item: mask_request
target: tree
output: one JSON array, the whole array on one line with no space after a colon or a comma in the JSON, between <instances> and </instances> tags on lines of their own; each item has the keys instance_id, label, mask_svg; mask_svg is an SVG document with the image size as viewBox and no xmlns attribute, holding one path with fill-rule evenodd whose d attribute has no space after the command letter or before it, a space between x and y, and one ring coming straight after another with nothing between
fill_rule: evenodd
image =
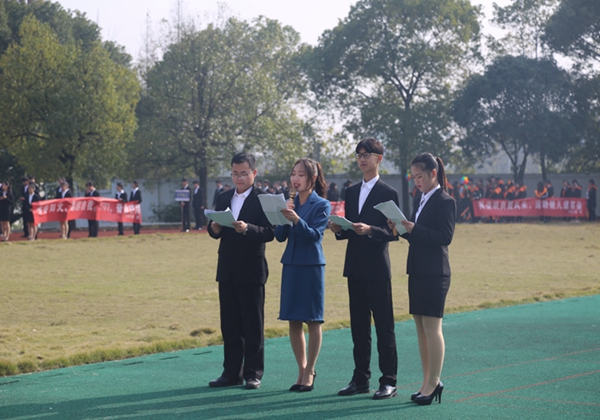
<instances>
[{"instance_id":1,"label":"tree","mask_svg":"<svg viewBox=\"0 0 600 420\"><path fill-rule=\"evenodd\" d=\"M373 135L383 141L390 153L386 153L402 172L406 173L412 159L418 152L429 151L445 157L449 155L451 147L451 120L447 111L452 87L477 48L479 33L479 9L462 0L361 0L353 7L348 16L333 29L325 32L321 37L318 48L314 49L306 66L312 81L312 89L327 101L332 97L347 123L345 128L356 136ZM405 211L409 210L408 183L403 179L402 205Z\"/></svg>"},{"instance_id":2,"label":"tree","mask_svg":"<svg viewBox=\"0 0 600 420\"><path fill-rule=\"evenodd\" d=\"M562 53L580 58L584 60L590 59L600 60L600 3L596 0L562 0L558 9L550 18L545 28L545 38L551 48Z\"/></svg>"},{"instance_id":3,"label":"tree","mask_svg":"<svg viewBox=\"0 0 600 420\"><path fill-rule=\"evenodd\" d=\"M283 27L273 20L259 18L252 24L229 17L221 26L212 23L202 30L193 30L178 33L179 42L171 44L160 61L150 68L144 78L145 87L137 112L141 123L131 153L134 157L137 171L150 171L158 176L179 176L191 171L198 176L205 192L208 173L228 166L231 155L242 150L255 152L276 165L285 165L288 171L292 161L303 154L304 141L302 137L303 123L291 108L291 102L301 88L300 79L295 60L298 53L299 35L289 27Z\"/></svg>"},{"instance_id":4,"label":"tree","mask_svg":"<svg viewBox=\"0 0 600 420\"><path fill-rule=\"evenodd\" d=\"M39 178L53 179L61 175L80 180L91 178L101 182L111 177L114 171L124 164L123 146L132 138L136 125L134 110L137 100L139 86L134 72L114 62L99 42L87 46L82 42L69 41L63 44L48 24L42 23L29 14L24 19L19 31L18 42L12 44L0 58L0 141L29 172L35 172Z\"/></svg>"},{"instance_id":5,"label":"tree","mask_svg":"<svg viewBox=\"0 0 600 420\"><path fill-rule=\"evenodd\" d=\"M592 173L600 171L600 75L592 75L590 76L582 76L576 80L574 88L577 111L575 115L574 124L577 128L578 139L580 139L579 145L570 153L565 170L575 173L585 172Z\"/></svg>"},{"instance_id":6,"label":"tree","mask_svg":"<svg viewBox=\"0 0 600 420\"><path fill-rule=\"evenodd\" d=\"M523 57L502 56L498 58L486 69L485 74L472 76L454 102L454 116L457 123L464 129L465 133L459 144L467 156L476 159L484 159L492 156L499 151L506 153L512 163L513 177L515 181L522 181L529 155L536 154L539 158L542 165L542 177L546 179L547 166L545 161L558 162L564 158L570 149L577 141L576 131L573 121L575 110L575 104L572 93L572 83L567 72L558 68L555 62L549 59L536 60Z\"/></svg>"},{"instance_id":7,"label":"tree","mask_svg":"<svg viewBox=\"0 0 600 420\"><path fill-rule=\"evenodd\" d=\"M547 21L555 9L558 0L513 0L512 4L505 7L501 7L494 3L494 17L491 22L507 32L505 36L498 40L489 37L488 43L495 56L505 55L524 56L531 58L537 58L541 56L547 56L549 52L543 42L543 36Z\"/></svg>"}]
</instances>

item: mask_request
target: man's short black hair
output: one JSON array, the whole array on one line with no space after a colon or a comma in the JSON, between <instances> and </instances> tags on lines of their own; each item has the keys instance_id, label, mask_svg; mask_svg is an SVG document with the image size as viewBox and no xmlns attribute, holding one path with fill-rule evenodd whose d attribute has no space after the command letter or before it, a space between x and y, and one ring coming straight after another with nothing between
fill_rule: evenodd
<instances>
[{"instance_id":1,"label":"man's short black hair","mask_svg":"<svg viewBox=\"0 0 600 420\"><path fill-rule=\"evenodd\" d=\"M194 180L193 183L194 184L195 184L199 185L199 181L198 180Z\"/></svg>"},{"instance_id":2,"label":"man's short black hair","mask_svg":"<svg viewBox=\"0 0 600 420\"><path fill-rule=\"evenodd\" d=\"M91 181L87 181L86 184L87 187L93 187L94 185L95 184Z\"/></svg>"},{"instance_id":3,"label":"man's short black hair","mask_svg":"<svg viewBox=\"0 0 600 420\"><path fill-rule=\"evenodd\" d=\"M375 153L383 156L384 149L382 144L376 139L372 137L368 137L361 140L357 145L355 151L359 154L360 149L364 149L366 153Z\"/></svg>"},{"instance_id":4,"label":"man's short black hair","mask_svg":"<svg viewBox=\"0 0 600 420\"><path fill-rule=\"evenodd\" d=\"M119 187L123 188L123 186L122 182L117 182L116 186L117 185Z\"/></svg>"},{"instance_id":5,"label":"man's short black hair","mask_svg":"<svg viewBox=\"0 0 600 420\"><path fill-rule=\"evenodd\" d=\"M249 153L242 152L233 156L232 160L231 161L231 165L236 164L240 164L245 162L249 162L248 163L250 170L255 170L256 162L254 155Z\"/></svg>"}]
</instances>

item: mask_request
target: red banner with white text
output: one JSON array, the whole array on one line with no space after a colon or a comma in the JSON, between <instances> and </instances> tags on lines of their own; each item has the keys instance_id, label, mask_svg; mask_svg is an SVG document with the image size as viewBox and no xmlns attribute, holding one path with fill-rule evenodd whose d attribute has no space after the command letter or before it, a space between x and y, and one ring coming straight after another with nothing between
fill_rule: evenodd
<instances>
[{"instance_id":1,"label":"red banner with white text","mask_svg":"<svg viewBox=\"0 0 600 420\"><path fill-rule=\"evenodd\" d=\"M345 203L344 201L338 202L332 202L334 201L330 202L331 206L331 213L332 215L336 215L341 217L345 217Z\"/></svg>"},{"instance_id":2,"label":"red banner with white text","mask_svg":"<svg viewBox=\"0 0 600 420\"><path fill-rule=\"evenodd\" d=\"M70 198L49 200L32 203L35 222L40 223L81 219L96 220L131 223L141 223L142 218L140 205L136 202L126 203L115 199L96 197L83 197L79 198Z\"/></svg>"},{"instance_id":3,"label":"red banner with white text","mask_svg":"<svg viewBox=\"0 0 600 420\"><path fill-rule=\"evenodd\" d=\"M557 217L586 217L586 199L582 198L565 198L551 197L545 199L529 198L514 200L484 199L473 201L473 208L475 217L504 216L509 216L534 217L538 216Z\"/></svg>"}]
</instances>

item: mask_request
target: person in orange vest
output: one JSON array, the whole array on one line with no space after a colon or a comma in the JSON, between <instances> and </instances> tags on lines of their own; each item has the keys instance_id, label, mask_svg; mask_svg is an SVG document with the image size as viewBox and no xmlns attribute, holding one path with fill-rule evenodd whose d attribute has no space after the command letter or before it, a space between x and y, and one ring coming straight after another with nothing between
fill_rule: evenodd
<instances>
[{"instance_id":1,"label":"person in orange vest","mask_svg":"<svg viewBox=\"0 0 600 420\"><path fill-rule=\"evenodd\" d=\"M535 197L542 200L548 198L548 192L545 185L544 186L544 182L540 181L539 180L535 193ZM547 223L548 220L547 220L545 216L540 216L540 221Z\"/></svg>"},{"instance_id":2,"label":"person in orange vest","mask_svg":"<svg viewBox=\"0 0 600 420\"><path fill-rule=\"evenodd\" d=\"M507 188L505 192L504 193L504 199L511 201L515 199L516 195L516 188L512 180L507 181ZM505 219L507 223L512 223L516 220L513 216L509 216L505 218Z\"/></svg>"},{"instance_id":3,"label":"person in orange vest","mask_svg":"<svg viewBox=\"0 0 600 420\"><path fill-rule=\"evenodd\" d=\"M572 196L572 189L570 184L567 179L563 181L563 186L561 190L560 197L563 198L568 198ZM571 218L564 216L562 221L567 221Z\"/></svg>"},{"instance_id":4,"label":"person in orange vest","mask_svg":"<svg viewBox=\"0 0 600 420\"><path fill-rule=\"evenodd\" d=\"M515 186L516 190L515 200L516 199L523 199L527 197L527 186L523 184L520 182L516 182ZM521 223L523 221L523 217L522 216L518 216L517 215L516 220L517 223Z\"/></svg>"}]
</instances>

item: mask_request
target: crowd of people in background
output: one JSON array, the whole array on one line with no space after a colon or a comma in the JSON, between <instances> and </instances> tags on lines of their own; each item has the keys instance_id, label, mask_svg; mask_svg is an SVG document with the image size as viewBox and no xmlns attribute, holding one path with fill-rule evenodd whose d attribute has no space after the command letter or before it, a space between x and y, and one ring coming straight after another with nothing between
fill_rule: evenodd
<instances>
[{"instance_id":1,"label":"crowd of people in background","mask_svg":"<svg viewBox=\"0 0 600 420\"><path fill-rule=\"evenodd\" d=\"M1 241L6 243L10 238L12 224L22 218L23 232L22 237L34 241L38 235L38 224L35 224L32 204L45 199L66 199L74 197L69 184L63 176L58 179L58 185L52 197L37 183L34 176L26 176L21 179L22 185L16 191L7 180L2 182L0 190L0 213ZM131 184L132 191L129 200L121 182L117 182L117 191L115 198L124 202L142 202L142 198L138 183L135 179ZM75 220L59 222L61 239L68 239L75 228ZM100 193L96 189L93 181L86 181L84 197L99 197ZM95 220L88 220L88 237L98 237L99 222ZM133 223L134 234L139 234L141 224ZM123 225L119 222L118 227L119 235L123 235ZM15 211L15 206L20 208L20 213Z\"/></svg>"},{"instance_id":2,"label":"crowd of people in background","mask_svg":"<svg viewBox=\"0 0 600 420\"><path fill-rule=\"evenodd\" d=\"M33 218L32 203L45 199L64 199L74 197L69 184L63 177L59 178L58 184L53 197L49 197L36 181L34 176L22 177L22 185L16 191L9 181L2 182L0 189L0 240L4 242L9 240L11 233L11 225L21 217L23 221L23 237L33 241L37 238L38 230ZM521 183L493 177L472 182L465 176L459 181L448 183L448 193L457 201L458 215L457 222L466 223L486 222L491 223L519 223L523 221L523 217L493 217L482 219L474 217L473 203L483 198L511 200L528 198L527 186ZM589 179L587 189L583 188L576 179L564 180L559 195L555 192L555 188L550 181L539 181L532 196L541 199L553 197L570 198L586 198L588 219L591 223L596 220L597 196L597 187L594 179ZM288 199L290 189L286 180L271 182L267 178L256 180L255 187L272 194L283 194ZM197 179L194 183L192 204L197 230L201 230L204 223L203 213L204 207L202 193ZM131 185L131 192L129 196L121 182L117 182L117 191L115 198L124 202L136 201L141 203L142 198L138 183L135 179ZM345 192L353 184L351 180L346 180L340 189L334 181L327 184L326 198L331 202L345 201ZM66 240L75 228L75 220L60 222L60 237ZM223 184L217 179L212 205L214 209L218 194L231 188L230 184ZM189 204L182 204L184 230L190 229L189 211ZM88 237L98 236L98 221L88 220ZM92 181L87 181L84 196L100 196ZM420 191L414 186L411 192L414 204L420 201ZM139 234L141 225L137 223L133 225L134 234ZM124 235L123 224L118 222L118 235ZM16 204L20 204L21 212L16 214L13 211ZM551 217L541 217L542 222L549 222ZM565 221L579 219L562 218ZM187 179L184 178L183 184L187 185Z\"/></svg>"},{"instance_id":3,"label":"crowd of people in background","mask_svg":"<svg viewBox=\"0 0 600 420\"><path fill-rule=\"evenodd\" d=\"M448 184L449 194L456 200L458 209L458 222L467 223L483 222L494 223L503 223L522 222L523 217L492 217L482 220L474 216L473 207L474 202L483 198L491 199L516 200L528 197L527 186L521 183L510 180L506 181L495 177L490 177L485 181L481 179L474 183L469 181L468 177L463 177L460 182L456 181ZM594 179L589 179L588 187L585 193L578 181L574 179L570 182L564 179L560 195L555 195L555 189L550 180L539 181L536 189L533 193L533 197L540 199L546 199L551 197L572 198L587 198L588 221L592 222L596 220L597 194L597 187ZM411 194L417 203L420 197L418 190L414 187ZM541 221L550 222L550 217L543 217ZM564 218L565 221L570 219Z\"/></svg>"}]
</instances>

